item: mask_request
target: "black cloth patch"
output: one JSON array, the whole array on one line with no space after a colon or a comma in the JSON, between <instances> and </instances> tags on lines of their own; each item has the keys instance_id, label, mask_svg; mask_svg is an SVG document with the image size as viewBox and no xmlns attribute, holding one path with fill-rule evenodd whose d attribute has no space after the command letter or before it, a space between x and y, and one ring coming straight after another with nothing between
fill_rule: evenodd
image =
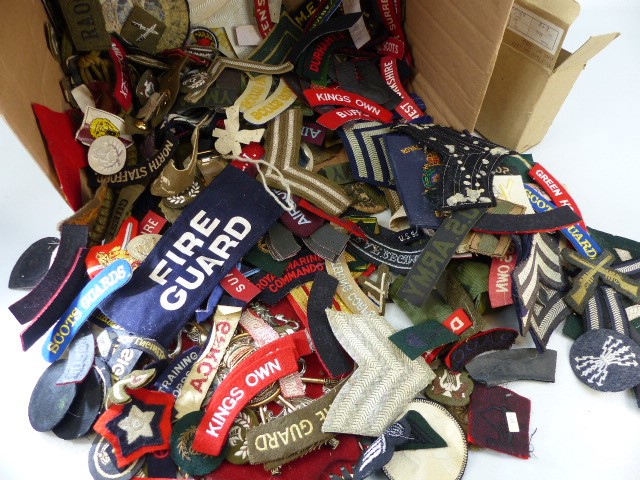
<instances>
[{"instance_id":1,"label":"black cloth patch","mask_svg":"<svg viewBox=\"0 0 640 480\"><path fill-rule=\"evenodd\" d=\"M69 410L77 393L77 386L74 382L61 385L57 385L58 380L65 370L67 361L65 360L60 360L50 365L43 373L32 392L28 408L28 415L31 426L37 431L42 432L51 430L62 421Z\"/></svg>"},{"instance_id":2,"label":"black cloth patch","mask_svg":"<svg viewBox=\"0 0 640 480\"><path fill-rule=\"evenodd\" d=\"M396 448L411 438L411 427L405 417L386 429L382 436L378 437L364 452L355 467L354 476L354 480L364 479L373 473L383 468L392 458Z\"/></svg>"},{"instance_id":3,"label":"black cloth patch","mask_svg":"<svg viewBox=\"0 0 640 480\"><path fill-rule=\"evenodd\" d=\"M417 325L399 331L388 338L409 357L413 360L417 358L425 352L449 343L457 341L460 337L437 321L433 320L428 320Z\"/></svg>"},{"instance_id":4,"label":"black cloth patch","mask_svg":"<svg viewBox=\"0 0 640 480\"><path fill-rule=\"evenodd\" d=\"M288 56L288 60L294 63L303 52L313 43L322 37L329 34L349 29L351 27L362 17L362 13L351 13L349 14L341 15L325 22L312 29L296 42Z\"/></svg>"},{"instance_id":5,"label":"black cloth patch","mask_svg":"<svg viewBox=\"0 0 640 480\"><path fill-rule=\"evenodd\" d=\"M547 349L543 354L534 348L522 348L489 352L478 356L466 364L465 368L474 380L489 386L493 386L513 381L524 380L532 380L546 382L555 382L557 351Z\"/></svg>"},{"instance_id":6,"label":"black cloth patch","mask_svg":"<svg viewBox=\"0 0 640 480\"><path fill-rule=\"evenodd\" d=\"M302 247L297 243L292 232L285 227L280 222L276 222L270 228L267 242L270 253L275 260L279 261L283 261L294 256L299 253Z\"/></svg>"},{"instance_id":7,"label":"black cloth patch","mask_svg":"<svg viewBox=\"0 0 640 480\"><path fill-rule=\"evenodd\" d=\"M327 223L308 237L302 239L303 243L312 251L323 258L333 263L337 261L340 256L344 251L350 236L337 230Z\"/></svg>"},{"instance_id":8,"label":"black cloth patch","mask_svg":"<svg viewBox=\"0 0 640 480\"><path fill-rule=\"evenodd\" d=\"M339 281L324 271L320 271L315 275L309 296L307 310L308 324L308 330L314 345L316 353L324 367L332 378L341 377L352 371L353 367L353 362L336 338L329 324L325 310L332 307L333 300Z\"/></svg>"},{"instance_id":9,"label":"black cloth patch","mask_svg":"<svg viewBox=\"0 0 640 480\"><path fill-rule=\"evenodd\" d=\"M45 276L50 266L52 256L54 252L58 247L60 243L59 239L55 237L45 237L35 242L24 251L18 259L11 272L8 285L8 288L15 289L30 289L35 287Z\"/></svg>"},{"instance_id":10,"label":"black cloth patch","mask_svg":"<svg viewBox=\"0 0 640 480\"><path fill-rule=\"evenodd\" d=\"M438 153L445 165L440 182L436 185L440 203L439 207L443 210L454 210L478 206L493 206L496 202L492 187L495 170L503 157L509 154L508 150L503 147L478 137L473 136L467 132L459 132L445 126L429 124L405 124L396 127L399 131L410 135L429 150Z\"/></svg>"},{"instance_id":11,"label":"black cloth patch","mask_svg":"<svg viewBox=\"0 0 640 480\"><path fill-rule=\"evenodd\" d=\"M415 247L389 241L382 237L377 235L367 235L366 239L353 236L349 239L346 250L353 255L376 265L387 265L393 273L407 274L415 263L423 250L424 246Z\"/></svg>"},{"instance_id":12,"label":"black cloth patch","mask_svg":"<svg viewBox=\"0 0 640 480\"><path fill-rule=\"evenodd\" d=\"M491 350L506 349L510 348L513 344L518 336L518 331L507 328L496 328L489 330L483 331L454 346L446 356L445 362L448 367L455 372L461 371L467 363L480 354Z\"/></svg>"},{"instance_id":13,"label":"black cloth patch","mask_svg":"<svg viewBox=\"0 0 640 480\"><path fill-rule=\"evenodd\" d=\"M292 289L313 279L317 272L325 270L325 264L323 258L305 249L301 253L292 259L285 270L284 274L279 277L269 273L255 275L252 280L255 285L263 291L256 298L270 305L274 305L287 295Z\"/></svg>"},{"instance_id":14,"label":"black cloth patch","mask_svg":"<svg viewBox=\"0 0 640 480\"><path fill-rule=\"evenodd\" d=\"M447 265L455 253L457 248L470 230L486 212L485 208L469 208L453 212L442 224L431 238L411 268L398 292L399 296L416 306L420 306L424 304Z\"/></svg>"},{"instance_id":15,"label":"black cloth patch","mask_svg":"<svg viewBox=\"0 0 640 480\"><path fill-rule=\"evenodd\" d=\"M171 479L178 478L178 468L176 464L168 451L162 451L160 452L153 452L145 456L145 465L148 478L162 478Z\"/></svg>"},{"instance_id":16,"label":"black cloth patch","mask_svg":"<svg viewBox=\"0 0 640 480\"><path fill-rule=\"evenodd\" d=\"M553 232L574 224L580 221L581 217L574 212L570 207L564 206L546 212L526 215L496 214L488 213L471 229L476 232L499 234L522 234L546 232Z\"/></svg>"},{"instance_id":17,"label":"black cloth patch","mask_svg":"<svg viewBox=\"0 0 640 480\"><path fill-rule=\"evenodd\" d=\"M104 398L100 378L98 373L95 369L91 369L91 371L84 381L79 385L77 393L67 413L60 423L53 428L53 433L60 438L67 440L81 438L89 433L102 408Z\"/></svg>"},{"instance_id":18,"label":"black cloth patch","mask_svg":"<svg viewBox=\"0 0 640 480\"><path fill-rule=\"evenodd\" d=\"M572 346L570 352L570 363L575 375L586 385L596 390L608 392L615 392L624 390L640 384L640 370L638 361L640 360L640 346L629 338L613 330L607 329L598 329L585 332Z\"/></svg>"},{"instance_id":19,"label":"black cloth patch","mask_svg":"<svg viewBox=\"0 0 640 480\"><path fill-rule=\"evenodd\" d=\"M32 346L31 340L35 341L49 329L62 315L84 282L86 275L81 274L84 270L84 260L89 234L88 226L79 225L63 224L61 231L61 239L59 248L53 263L44 277L35 288L21 299L10 306L9 310L22 325L30 323L29 328L34 328L33 332L23 333L26 337L22 344ZM36 339L32 337L39 333Z\"/></svg>"}]
</instances>

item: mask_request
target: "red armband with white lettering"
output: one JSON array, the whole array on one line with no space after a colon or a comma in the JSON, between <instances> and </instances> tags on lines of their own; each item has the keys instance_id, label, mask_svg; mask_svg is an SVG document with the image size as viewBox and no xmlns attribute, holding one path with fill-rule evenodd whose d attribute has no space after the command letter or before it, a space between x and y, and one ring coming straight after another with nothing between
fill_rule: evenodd
<instances>
[{"instance_id":1,"label":"red armband with white lettering","mask_svg":"<svg viewBox=\"0 0 640 480\"><path fill-rule=\"evenodd\" d=\"M257 350L231 372L218 387L208 406L203 419L197 430L193 445L193 450L210 455L219 455L223 449L230 429L236 417L252 398L269 385L283 377L298 371L298 361L300 357L309 355L312 351L305 331L299 331L281 338Z\"/></svg>"},{"instance_id":2,"label":"red armband with white lettering","mask_svg":"<svg viewBox=\"0 0 640 480\"><path fill-rule=\"evenodd\" d=\"M575 201L572 197L556 179L543 167L539 164L535 164L528 173L540 187L541 186L551 199L553 203L559 207L564 206L568 206L577 214L582 218L583 217ZM587 228L583 220L576 222L586 230Z\"/></svg>"},{"instance_id":3,"label":"red armband with white lettering","mask_svg":"<svg viewBox=\"0 0 640 480\"><path fill-rule=\"evenodd\" d=\"M363 96L348 91L332 88L310 88L303 92L310 106L314 107L322 105L340 105L357 109L383 123L390 123L393 118L393 113L375 102Z\"/></svg>"}]
</instances>

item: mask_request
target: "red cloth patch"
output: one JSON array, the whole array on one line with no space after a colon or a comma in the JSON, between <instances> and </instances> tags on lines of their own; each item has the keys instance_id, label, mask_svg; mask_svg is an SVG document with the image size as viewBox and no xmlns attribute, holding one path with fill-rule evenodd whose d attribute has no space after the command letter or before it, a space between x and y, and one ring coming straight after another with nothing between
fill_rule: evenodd
<instances>
[{"instance_id":1,"label":"red cloth patch","mask_svg":"<svg viewBox=\"0 0 640 480\"><path fill-rule=\"evenodd\" d=\"M262 291L236 268L234 268L220 281L220 285L228 294L237 299L247 303L257 296Z\"/></svg>"},{"instance_id":2,"label":"red cloth patch","mask_svg":"<svg viewBox=\"0 0 640 480\"><path fill-rule=\"evenodd\" d=\"M357 437L350 435L340 435L336 437L340 442L339 446L335 449L324 447L311 451L302 457L281 467L281 473L275 477L260 465L235 465L225 461L215 472L201 478L200 480L270 480L274 478L281 480L326 480L331 475L342 477L346 470L351 473L362 452Z\"/></svg>"},{"instance_id":3,"label":"red cloth patch","mask_svg":"<svg viewBox=\"0 0 640 480\"><path fill-rule=\"evenodd\" d=\"M53 162L64 195L71 208L75 211L79 210L82 204L80 169L87 167L87 153L85 147L75 139L75 128L69 112L58 113L40 104L33 104L32 107L36 116L41 132L46 141L49 153Z\"/></svg>"},{"instance_id":4,"label":"red cloth patch","mask_svg":"<svg viewBox=\"0 0 640 480\"><path fill-rule=\"evenodd\" d=\"M173 395L146 389L132 389L127 391L133 399L130 403L111 406L103 413L94 426L94 430L108 440L113 447L119 469L123 468L150 452L166 450L170 447L171 423L171 416L175 399Z\"/></svg>"},{"instance_id":5,"label":"red cloth patch","mask_svg":"<svg viewBox=\"0 0 640 480\"><path fill-rule=\"evenodd\" d=\"M488 387L476 382L471 398L469 416L469 424L468 439L471 443L525 459L530 457L529 442L529 428L531 405L530 400L502 387Z\"/></svg>"}]
</instances>

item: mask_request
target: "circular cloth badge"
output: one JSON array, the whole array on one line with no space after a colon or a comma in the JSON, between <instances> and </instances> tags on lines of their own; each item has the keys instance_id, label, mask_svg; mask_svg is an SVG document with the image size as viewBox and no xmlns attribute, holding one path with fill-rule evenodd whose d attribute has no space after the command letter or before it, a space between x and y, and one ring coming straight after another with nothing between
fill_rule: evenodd
<instances>
[{"instance_id":1,"label":"circular cloth badge","mask_svg":"<svg viewBox=\"0 0 640 480\"><path fill-rule=\"evenodd\" d=\"M61 360L52 364L45 370L35 386L31 396L28 408L28 418L34 430L41 432L52 430L57 425L61 422L69 410L77 392L77 387L75 383L70 383L57 385L57 382L65 370L67 360Z\"/></svg>"},{"instance_id":2,"label":"circular cloth badge","mask_svg":"<svg viewBox=\"0 0 640 480\"><path fill-rule=\"evenodd\" d=\"M120 33L134 7L139 7L161 21L166 27L152 53L157 53L168 49L179 48L187 38L189 31L189 9L188 2L184 0L115 0L117 1L101 2L107 31Z\"/></svg>"},{"instance_id":3,"label":"circular cloth badge","mask_svg":"<svg viewBox=\"0 0 640 480\"><path fill-rule=\"evenodd\" d=\"M608 392L616 392L628 389L640 384L640 346L628 337L610 329L597 329L587 331L576 340L570 351L570 363L575 375L586 385L596 390Z\"/></svg>"},{"instance_id":4,"label":"circular cloth badge","mask_svg":"<svg viewBox=\"0 0 640 480\"><path fill-rule=\"evenodd\" d=\"M96 480L131 480L143 466L144 462L143 457L125 467L121 468L118 467L115 453L113 447L104 437L97 435L92 444L89 453L89 460L88 465L92 478Z\"/></svg>"},{"instance_id":5,"label":"circular cloth badge","mask_svg":"<svg viewBox=\"0 0 640 480\"><path fill-rule=\"evenodd\" d=\"M463 430L451 414L443 407L437 403L421 399L414 399L407 407L402 416L410 410L414 410L423 416L436 433L447 443L447 447L441 448L396 451L391 460L383 469L386 475L392 480L457 480L461 478L466 468L468 452L466 439Z\"/></svg>"},{"instance_id":6,"label":"circular cloth badge","mask_svg":"<svg viewBox=\"0 0 640 480\"><path fill-rule=\"evenodd\" d=\"M184 416L174 424L171 439L171 455L177 466L190 475L206 475L217 469L221 465L227 454L228 444L219 456L213 456L200 453L193 449L193 443L196 433L198 427L205 415L205 411L194 411Z\"/></svg>"}]
</instances>

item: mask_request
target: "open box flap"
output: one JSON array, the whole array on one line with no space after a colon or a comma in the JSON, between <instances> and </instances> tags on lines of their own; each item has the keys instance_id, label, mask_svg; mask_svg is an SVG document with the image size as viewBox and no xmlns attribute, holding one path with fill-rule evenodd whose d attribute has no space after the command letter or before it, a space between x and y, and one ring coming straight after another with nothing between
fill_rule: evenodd
<instances>
[{"instance_id":1,"label":"open box flap","mask_svg":"<svg viewBox=\"0 0 640 480\"><path fill-rule=\"evenodd\" d=\"M63 75L59 65L52 56L47 48L44 29L47 18L40 0L22 0L12 3L9 8L4 8L0 17L0 45L4 46L0 59L0 113L18 138L54 185L59 187L59 182L52 164L49 160L31 107L31 103L41 103L57 111L63 111L68 107L65 103L59 83Z\"/></svg>"},{"instance_id":2,"label":"open box flap","mask_svg":"<svg viewBox=\"0 0 640 480\"><path fill-rule=\"evenodd\" d=\"M591 37L575 52L571 55L567 56L556 68L556 72L560 72L567 69L572 69L574 68L583 69L587 62L602 50L621 34L617 32L606 34Z\"/></svg>"},{"instance_id":3,"label":"open box flap","mask_svg":"<svg viewBox=\"0 0 640 480\"><path fill-rule=\"evenodd\" d=\"M494 0L480 4L473 0L407 0L405 27L409 44L417 66L416 75L411 86L427 103L427 112L434 116L436 122L447 124L457 129L473 130L485 95L512 6L514 0Z\"/></svg>"}]
</instances>

